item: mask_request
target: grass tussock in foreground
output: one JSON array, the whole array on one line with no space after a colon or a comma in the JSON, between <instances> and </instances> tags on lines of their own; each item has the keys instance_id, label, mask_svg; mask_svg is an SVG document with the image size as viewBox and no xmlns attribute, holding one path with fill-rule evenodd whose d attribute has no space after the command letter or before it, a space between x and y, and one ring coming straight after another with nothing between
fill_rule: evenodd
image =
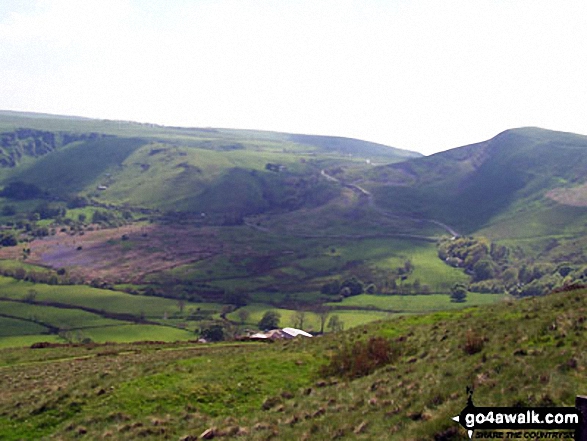
<instances>
[{"instance_id":1,"label":"grass tussock in foreground","mask_svg":"<svg viewBox=\"0 0 587 441\"><path fill-rule=\"evenodd\" d=\"M36 349L5 349L0 352L0 438L9 440L26 439L197 439L202 435L222 439L265 440L335 439L466 440L466 434L450 418L459 413L466 403L465 386L474 386L476 406L574 406L575 395L587 393L585 342L587 310L586 289L459 311L421 315L374 323L335 335L270 344L237 343L212 345L181 343L101 345Z\"/></svg>"}]
</instances>

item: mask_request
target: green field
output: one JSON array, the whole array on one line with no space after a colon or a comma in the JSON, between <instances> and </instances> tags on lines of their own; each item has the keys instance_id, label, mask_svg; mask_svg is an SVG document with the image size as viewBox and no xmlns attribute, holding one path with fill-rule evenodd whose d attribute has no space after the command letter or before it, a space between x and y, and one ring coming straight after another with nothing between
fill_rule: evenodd
<instances>
[{"instance_id":1,"label":"green field","mask_svg":"<svg viewBox=\"0 0 587 441\"><path fill-rule=\"evenodd\" d=\"M351 307L370 308L393 312L408 312L412 313L437 311L489 304L496 303L505 298L503 294L490 294L468 293L466 301L462 303L451 302L450 296L441 294L419 295L390 295L388 296L363 294L346 298L342 302L329 304L334 307L340 306Z\"/></svg>"},{"instance_id":2,"label":"green field","mask_svg":"<svg viewBox=\"0 0 587 441\"><path fill-rule=\"evenodd\" d=\"M128 325L105 326L103 327L83 330L83 335L88 337L97 343L112 342L152 341L161 341L170 342L186 340L194 340L197 336L192 332L164 326L130 324Z\"/></svg>"},{"instance_id":3,"label":"green field","mask_svg":"<svg viewBox=\"0 0 587 441\"><path fill-rule=\"evenodd\" d=\"M12 317L0 316L0 340L3 340L7 337L14 337L39 334L47 331L47 328L39 324L38 324ZM2 314L8 314L4 309L4 305L2 305Z\"/></svg>"},{"instance_id":4,"label":"green field","mask_svg":"<svg viewBox=\"0 0 587 441\"><path fill-rule=\"evenodd\" d=\"M26 335L24 332L22 335L12 336L3 336L0 340L0 349L5 348L17 348L30 347L32 344L40 342L60 343L64 343L63 339L57 335L52 335L44 334L40 333L31 335Z\"/></svg>"},{"instance_id":5,"label":"green field","mask_svg":"<svg viewBox=\"0 0 587 441\"><path fill-rule=\"evenodd\" d=\"M193 331L197 323L186 324L185 320L188 314L208 312L212 318L219 313L221 305L210 303L192 303L160 298L131 295L126 293L82 286L53 286L16 280L8 277L0 277L0 291L6 300L0 300L0 346L4 347L30 344L39 341L80 341L84 339L90 339L95 342L116 342L149 340L166 341L187 340L197 338ZM160 325L129 323L130 318L134 320L151 319ZM128 316L118 316L109 314L128 314ZM180 325L191 330L179 329Z\"/></svg>"},{"instance_id":6,"label":"green field","mask_svg":"<svg viewBox=\"0 0 587 441\"><path fill-rule=\"evenodd\" d=\"M28 320L34 320L40 323L47 323L61 329L79 329L106 326L120 324L119 320L108 319L92 313L77 309L66 309L48 306L6 301L0 301L0 307L3 314Z\"/></svg>"},{"instance_id":7,"label":"green field","mask_svg":"<svg viewBox=\"0 0 587 441\"><path fill-rule=\"evenodd\" d=\"M143 315L147 318L161 318L166 313L171 314L179 312L179 306L176 300L153 297L137 296L117 291L113 291L80 285L70 286L53 286L22 281L18 281L12 278L0 277L0 288L2 296L12 299L23 300L31 289L36 291L36 301L42 302L47 301L88 308L100 311L116 313L126 313L134 315ZM195 303L191 305L198 308L199 304Z\"/></svg>"}]
</instances>

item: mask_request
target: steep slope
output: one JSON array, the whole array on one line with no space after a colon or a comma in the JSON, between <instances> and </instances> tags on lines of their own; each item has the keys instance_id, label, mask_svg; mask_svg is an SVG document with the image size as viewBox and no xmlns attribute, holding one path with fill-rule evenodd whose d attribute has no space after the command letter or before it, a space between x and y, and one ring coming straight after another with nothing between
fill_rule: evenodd
<instances>
[{"instance_id":1,"label":"steep slope","mask_svg":"<svg viewBox=\"0 0 587 441\"><path fill-rule=\"evenodd\" d=\"M508 237L519 235L534 235L561 234L561 225L568 232L582 232L587 209L582 202L587 166L587 137L583 136L534 128L524 128L505 131L490 140L402 163L379 167L370 174L370 182L364 186L372 190L378 204L394 212L437 219L454 226L465 234L484 229L497 237ZM522 218L534 218L531 228L525 227L524 231L513 231L505 229L506 223L519 223Z\"/></svg>"},{"instance_id":2,"label":"steep slope","mask_svg":"<svg viewBox=\"0 0 587 441\"><path fill-rule=\"evenodd\" d=\"M376 156L382 163L396 162L419 154L359 140L321 136L294 135L281 133L243 130L183 128L58 116L2 111L0 115L0 183L21 182L35 185L52 197L63 198L81 195L114 205L126 205L169 211L202 212L235 217L268 211L289 211L323 204L338 194L336 186L320 178L320 162L365 164L365 159Z\"/></svg>"}]
</instances>

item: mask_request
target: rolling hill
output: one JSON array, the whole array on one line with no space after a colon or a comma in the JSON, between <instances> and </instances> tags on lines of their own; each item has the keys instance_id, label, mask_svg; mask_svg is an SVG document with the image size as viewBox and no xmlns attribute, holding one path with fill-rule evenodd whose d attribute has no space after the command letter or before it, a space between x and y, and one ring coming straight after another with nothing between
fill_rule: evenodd
<instances>
[{"instance_id":1,"label":"rolling hill","mask_svg":"<svg viewBox=\"0 0 587 441\"><path fill-rule=\"evenodd\" d=\"M587 282L585 181L587 137L535 128L510 129L487 141L428 156L354 139L233 129L164 127L156 125L2 111L0 115L0 241L0 273L21 281L54 285L79 284L184 303L180 310L163 308L156 314L174 319L159 324L196 330L206 319L254 326L265 310L280 309L288 325L295 325L295 311L307 311L326 306L340 314L350 326L395 314L447 309L462 306L449 300L453 287L462 283L469 290L466 305L492 303L507 293L517 296L538 295L559 287ZM11 329L28 329L28 335L42 335L39 325L55 335L62 331L58 321L20 323L21 316L3 317ZM211 304L210 314L197 314L198 304ZM15 300L26 302L24 287ZM239 310L253 318L238 320ZM134 318L140 320L144 312L133 310ZM307 325L317 329L319 323L310 319Z\"/></svg>"},{"instance_id":2,"label":"rolling hill","mask_svg":"<svg viewBox=\"0 0 587 441\"><path fill-rule=\"evenodd\" d=\"M201 436L247 439L328 439L457 440L467 435L450 419L465 406L465 386L474 386L478 406L570 406L576 394L584 394L584 351L587 269L587 137L534 128L510 129L487 141L428 156L354 139L230 129L164 127L155 125L2 111L0 115L0 364L0 438L5 439L196 439ZM237 340L207 346L192 341L216 325L225 339L256 328L267 310L281 314L280 326L295 326L319 333L328 317L337 319L320 338L265 344Z\"/></svg>"},{"instance_id":3,"label":"rolling hill","mask_svg":"<svg viewBox=\"0 0 587 441\"><path fill-rule=\"evenodd\" d=\"M587 137L568 133L556 132L535 128L508 130L485 142L458 148L423 158L374 168L369 176L369 183L363 185L373 191L377 204L393 212L438 219L451 225L467 235L482 230L496 238L523 237L570 233L584 233L587 206L582 202L587 166ZM510 230L518 222L517 232ZM530 226L523 220L530 220Z\"/></svg>"},{"instance_id":4,"label":"rolling hill","mask_svg":"<svg viewBox=\"0 0 587 441\"><path fill-rule=\"evenodd\" d=\"M253 214L276 208L290 210L306 205L322 204L334 195L332 188L317 178L321 161L357 163L369 158L393 162L420 155L416 153L353 139L225 129L185 129L123 122L103 121L12 112L0 112L0 128L4 130L0 144L0 179L4 184L15 181L33 184L55 197L64 198L79 195L93 197L110 204L138 206L154 209L193 212Z\"/></svg>"}]
</instances>

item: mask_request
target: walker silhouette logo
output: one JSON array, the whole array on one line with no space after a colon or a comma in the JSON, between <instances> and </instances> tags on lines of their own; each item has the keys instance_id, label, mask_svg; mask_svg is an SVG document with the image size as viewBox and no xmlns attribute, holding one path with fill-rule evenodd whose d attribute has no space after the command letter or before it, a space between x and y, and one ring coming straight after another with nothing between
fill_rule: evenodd
<instances>
[{"instance_id":1,"label":"walker silhouette logo","mask_svg":"<svg viewBox=\"0 0 587 441\"><path fill-rule=\"evenodd\" d=\"M553 430L576 430L581 422L581 413L574 407L538 407L529 408L515 407L476 407L472 400L473 388L467 387L468 398L466 407L456 416L451 418L467 430L469 438L473 438L474 430L526 430L530 429ZM548 432L535 432L533 438L563 438ZM503 438L521 438L521 436L503 436ZM572 433L568 431L569 439L573 438Z\"/></svg>"}]
</instances>

